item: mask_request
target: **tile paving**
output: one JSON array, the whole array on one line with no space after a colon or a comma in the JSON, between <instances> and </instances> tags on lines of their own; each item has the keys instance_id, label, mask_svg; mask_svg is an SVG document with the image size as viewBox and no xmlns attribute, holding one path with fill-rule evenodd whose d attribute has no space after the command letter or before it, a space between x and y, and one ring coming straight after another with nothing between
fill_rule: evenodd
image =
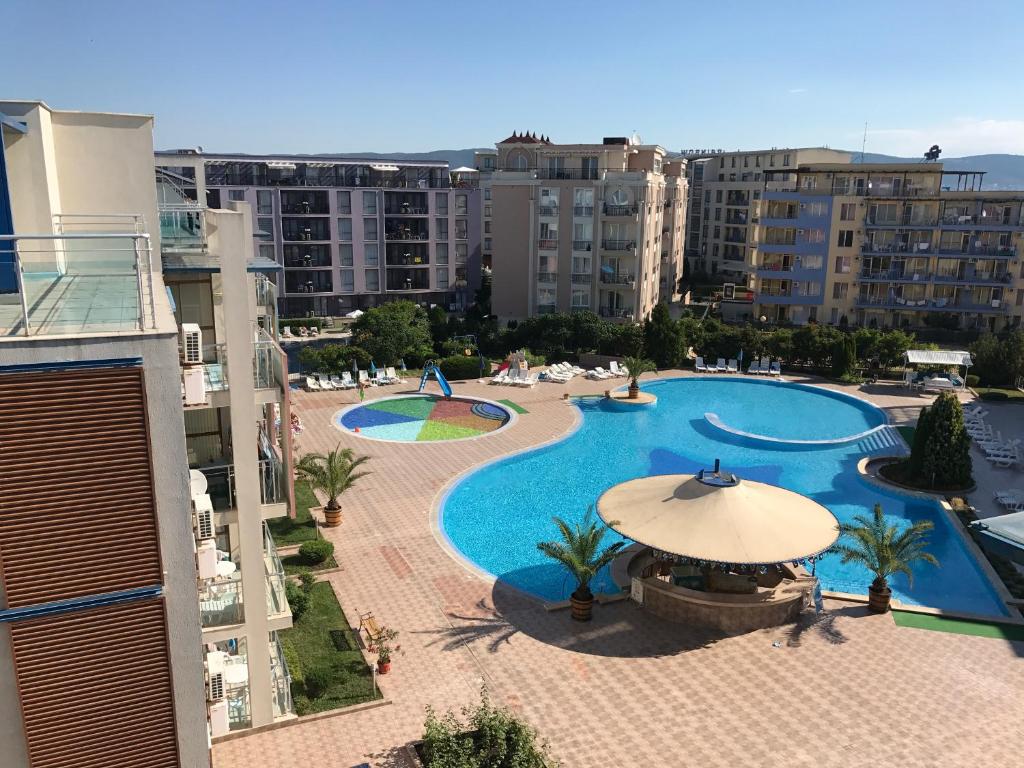
<instances>
[{"instance_id":1,"label":"tile paving","mask_svg":"<svg viewBox=\"0 0 1024 768\"><path fill-rule=\"evenodd\" d=\"M576 411L560 399L563 392L602 393L610 383L575 379L567 385L540 384L532 390L455 382L455 393L511 399L529 410L509 428L479 439L446 444L381 444L341 432L330 423L333 413L358 397L352 393L296 393L294 402L306 428L298 438L299 452L345 446L373 457L366 467L375 472L343 497L344 523L327 531L343 569L329 577L348 616L372 609L380 620L400 630L403 652L381 684L392 705L247 736L214 746L216 768L280 767L345 768L366 761L375 766L406 766L402 746L420 735L426 705L455 708L474 701L481 684L536 725L563 766L805 766L809 767L1020 765L1024 724L1019 715L1024 693L1024 644L896 627L889 616L871 616L859 605L827 600L827 613L816 621L731 637L661 621L628 602L596 607L592 625L574 625L565 612L546 612L536 602L500 584L489 583L453 559L433 538L429 514L439 492L455 475L484 461L559 437L573 425ZM860 393L889 411L896 423L914 418L924 399L891 385L862 389ZM416 387L412 382L369 392L368 397L396 394Z\"/></svg>"}]
</instances>

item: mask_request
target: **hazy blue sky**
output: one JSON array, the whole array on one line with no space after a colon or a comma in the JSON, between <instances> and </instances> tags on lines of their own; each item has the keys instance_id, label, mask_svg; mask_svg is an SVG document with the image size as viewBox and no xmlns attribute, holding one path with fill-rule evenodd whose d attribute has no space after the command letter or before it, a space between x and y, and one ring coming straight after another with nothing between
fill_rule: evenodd
<instances>
[{"instance_id":1,"label":"hazy blue sky","mask_svg":"<svg viewBox=\"0 0 1024 768\"><path fill-rule=\"evenodd\" d=\"M867 151L914 155L939 142L946 156L992 152L1024 152L1024 44L1024 2L830 2L705 2L505 1L364 2L207 0L200 2L5 0L0 6L7 63L0 78L0 96L42 99L59 108L153 113L158 148L204 145L207 150L263 152L410 151L487 146L516 130L544 132L557 141L592 141L633 132L670 149L693 147L747 148L816 145L859 150L865 121L869 124Z\"/></svg>"}]
</instances>

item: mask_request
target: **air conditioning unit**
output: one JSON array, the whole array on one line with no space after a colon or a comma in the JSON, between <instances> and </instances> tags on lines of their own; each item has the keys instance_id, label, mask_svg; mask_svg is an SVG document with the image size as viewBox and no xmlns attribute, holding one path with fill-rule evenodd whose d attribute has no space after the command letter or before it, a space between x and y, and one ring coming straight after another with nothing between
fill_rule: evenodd
<instances>
[{"instance_id":1,"label":"air conditioning unit","mask_svg":"<svg viewBox=\"0 0 1024 768\"><path fill-rule=\"evenodd\" d=\"M213 506L209 495L204 493L197 496L193 497L193 521L195 536L198 541L210 540L214 538Z\"/></svg>"},{"instance_id":2,"label":"air conditioning unit","mask_svg":"<svg viewBox=\"0 0 1024 768\"><path fill-rule=\"evenodd\" d=\"M216 577L217 573L217 567L218 558L215 541L211 539L200 542L196 549L197 571L200 579L212 579Z\"/></svg>"},{"instance_id":3,"label":"air conditioning unit","mask_svg":"<svg viewBox=\"0 0 1024 768\"><path fill-rule=\"evenodd\" d=\"M183 393L184 401L185 405L201 405L206 403L206 392L204 368L200 366L193 366L182 371Z\"/></svg>"},{"instance_id":4,"label":"air conditioning unit","mask_svg":"<svg viewBox=\"0 0 1024 768\"><path fill-rule=\"evenodd\" d=\"M183 361L186 365L202 364L202 332L198 324L190 323L183 323L180 330Z\"/></svg>"},{"instance_id":5,"label":"air conditioning unit","mask_svg":"<svg viewBox=\"0 0 1024 768\"><path fill-rule=\"evenodd\" d=\"M216 702L224 700L225 696L225 689L223 672L211 673L208 675L207 686L207 701Z\"/></svg>"},{"instance_id":6,"label":"air conditioning unit","mask_svg":"<svg viewBox=\"0 0 1024 768\"><path fill-rule=\"evenodd\" d=\"M224 735L228 733L230 728L229 719L228 704L226 700L222 700L209 704L209 710L210 732L212 737L216 737Z\"/></svg>"}]
</instances>

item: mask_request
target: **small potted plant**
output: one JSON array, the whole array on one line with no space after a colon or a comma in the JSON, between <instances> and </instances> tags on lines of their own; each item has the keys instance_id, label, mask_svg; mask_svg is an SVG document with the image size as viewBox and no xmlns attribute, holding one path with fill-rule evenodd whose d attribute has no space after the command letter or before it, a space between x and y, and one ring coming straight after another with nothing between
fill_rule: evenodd
<instances>
[{"instance_id":1,"label":"small potted plant","mask_svg":"<svg viewBox=\"0 0 1024 768\"><path fill-rule=\"evenodd\" d=\"M341 448L340 444L336 449L326 454L314 453L306 453L296 464L296 472L299 478L306 480L313 489L320 491L329 498L323 509L326 527L335 527L341 524L341 509L337 498L354 485L356 481L370 473L355 471L370 457L362 456L356 457L351 448Z\"/></svg>"},{"instance_id":2,"label":"small potted plant","mask_svg":"<svg viewBox=\"0 0 1024 768\"><path fill-rule=\"evenodd\" d=\"M626 366L630 380L628 391L628 399L638 399L639 395L639 377L645 373L656 372L657 370L654 362L648 359L637 356L625 357L623 363Z\"/></svg>"},{"instance_id":3,"label":"small potted plant","mask_svg":"<svg viewBox=\"0 0 1024 768\"><path fill-rule=\"evenodd\" d=\"M401 653L401 646L392 644L398 636L398 631L388 627L383 627L379 635L375 640L375 645L378 656L377 661L377 670L380 675L386 674L390 671L392 655Z\"/></svg>"}]
</instances>

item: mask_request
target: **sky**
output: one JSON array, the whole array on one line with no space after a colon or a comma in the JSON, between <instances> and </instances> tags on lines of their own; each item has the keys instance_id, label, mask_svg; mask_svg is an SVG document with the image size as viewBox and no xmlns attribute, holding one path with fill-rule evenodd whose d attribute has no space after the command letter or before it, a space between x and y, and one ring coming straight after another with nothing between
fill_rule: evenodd
<instances>
[{"instance_id":1,"label":"sky","mask_svg":"<svg viewBox=\"0 0 1024 768\"><path fill-rule=\"evenodd\" d=\"M854 3L727 0L701 3L550 0L407 2L177 0L173 3L51 0L4 0L1 7L6 65L0 72L0 98L42 99L55 108L154 114L157 148L204 147L207 151L268 153L421 151L491 146L517 129L547 134L557 143L599 142L603 136L639 135L672 151L687 148L753 149L776 146L822 146L859 151L867 128L866 151L917 157L937 142L946 156L1024 151L1023 3L1003 0L984 3L862 0Z\"/></svg>"}]
</instances>

